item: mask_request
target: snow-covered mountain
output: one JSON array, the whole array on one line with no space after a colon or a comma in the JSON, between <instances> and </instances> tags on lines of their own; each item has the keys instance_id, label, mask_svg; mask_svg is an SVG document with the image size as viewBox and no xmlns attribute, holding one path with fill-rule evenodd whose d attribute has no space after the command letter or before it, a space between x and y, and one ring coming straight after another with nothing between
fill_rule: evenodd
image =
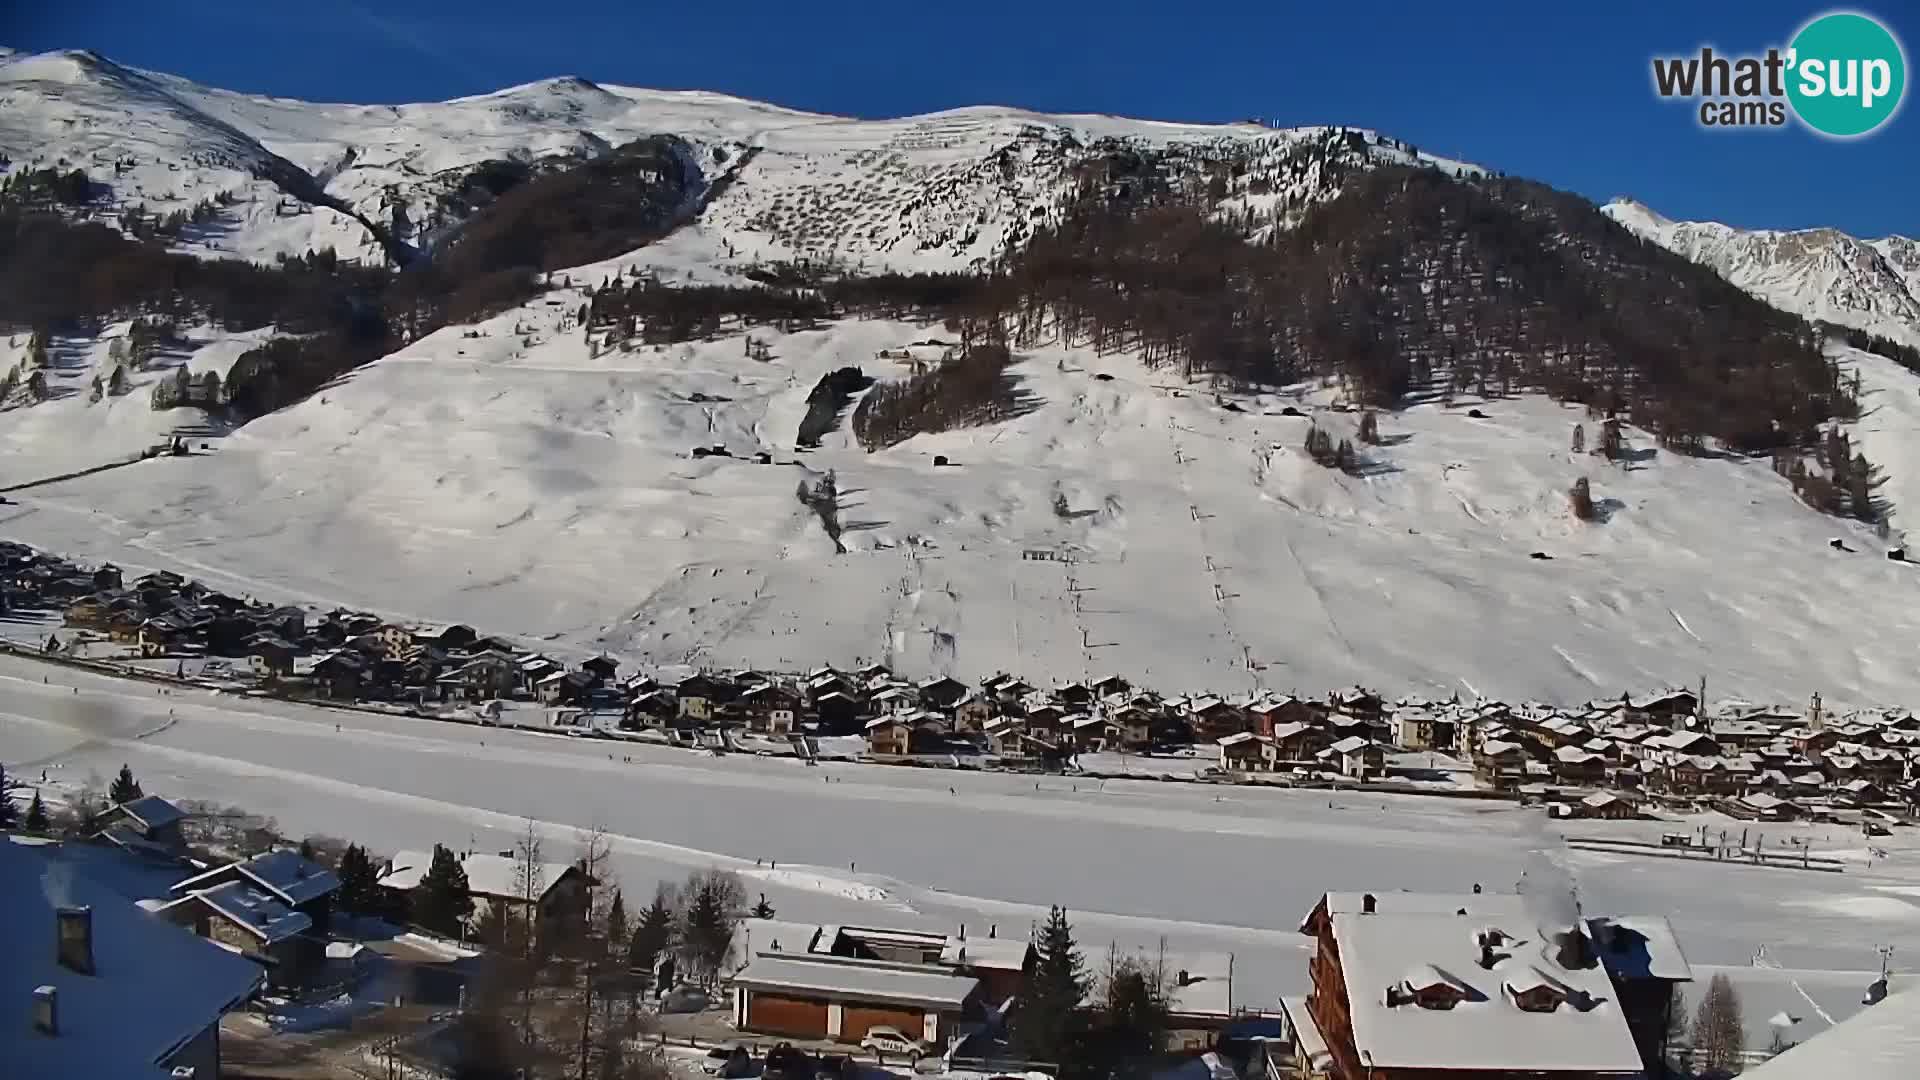
<instances>
[{"instance_id":1,"label":"snow-covered mountain","mask_svg":"<svg viewBox=\"0 0 1920 1080\"><path fill-rule=\"evenodd\" d=\"M800 454L794 436L815 382L846 364L886 378L941 350L942 327L867 318L777 329L729 326L699 341L610 347L577 325L588 283L647 274L669 283L742 281L756 263L805 259L873 270L964 270L992 260L1059 211L1097 147L1154 147L1204 187L1210 209L1258 236L1339 190L1341 170L1386 162L1472 170L1365 131L1165 123L982 107L892 120L846 120L708 93L648 91L561 78L443 103L394 106L315 104L230 93L76 52L0 58L0 147L10 170L83 168L96 185L95 218L216 206L175 245L265 262L317 248L379 260L373 225L428 251L457 233L489 169L548 168L650 136L674 136L702 174L698 215L659 242L559 274L549 291L490 320L438 330L215 443L215 450L33 486L0 512L0 533L73 554L180 571L237 592L473 624L561 651L609 649L634 661L777 667L885 658L907 673L1019 671L1039 680L1118 670L1165 690L1319 690L1357 680L1386 689L1578 699L1709 676L1719 693L1920 702L1905 644L1920 628L1912 565L1887 561L1872 529L1809 511L1765 461L1665 453L1634 429L1620 466L1568 449L1585 410L1539 398L1426 397L1381 422L1385 438L1352 475L1311 464L1301 446L1308 426L1353 435L1338 386L1304 385L1236 395L1185 380L1129 351L1053 341L1026 351L1013 369L1032 406L1002 424L923 435L869 454L842 429ZM52 344L51 400L0 414L0 485L49 479L128 455L170 430L171 416L141 409L145 393L88 400L126 323L61 328ZM1836 263L1728 256L1786 302L1812 291L1894 322L1917 268L1914 244L1846 245ZM1920 430L1920 378L1874 356L1851 353L1886 430ZM266 334L187 326L176 358L195 378L221 374ZM845 531L836 545L794 493L835 470ZM1884 434L1867 452L1896 477L1920 476L1920 447ZM1616 207L1615 220L1662 240L1688 228ZM1589 477L1598 520L1573 520L1566 489Z\"/></svg>"},{"instance_id":2,"label":"snow-covered mountain","mask_svg":"<svg viewBox=\"0 0 1920 1080\"><path fill-rule=\"evenodd\" d=\"M1734 284L1784 310L1813 319L1854 327L1900 342L1920 345L1920 242L1898 235L1867 241L1830 228L1789 231L1740 229L1714 222L1674 222L1632 199L1615 199L1602 210L1626 228L1689 259L1712 268Z\"/></svg>"},{"instance_id":3,"label":"snow-covered mountain","mask_svg":"<svg viewBox=\"0 0 1920 1080\"><path fill-rule=\"evenodd\" d=\"M461 183L483 162L563 163L645 136L675 134L688 142L719 191L701 220L716 255L728 259L834 259L866 269L963 270L999 254L1054 209L1083 150L1102 139L1190 148L1195 155L1239 165L1221 209L1283 215L1333 191L1325 172L1289 151L1328 132L1317 128L1277 130L1254 124L1194 125L980 107L875 122L812 114L713 93L655 91L558 78L445 102L391 106L320 104L234 93L123 66L86 50L0 58L0 148L15 169L80 168L108 188L101 206L164 214L224 195L231 206L184 238L186 248L263 260L331 246L343 255L380 258L380 243L347 210L415 245L431 245L456 224ZM1362 156L1381 161L1423 160L1464 169L1368 134Z\"/></svg>"}]
</instances>

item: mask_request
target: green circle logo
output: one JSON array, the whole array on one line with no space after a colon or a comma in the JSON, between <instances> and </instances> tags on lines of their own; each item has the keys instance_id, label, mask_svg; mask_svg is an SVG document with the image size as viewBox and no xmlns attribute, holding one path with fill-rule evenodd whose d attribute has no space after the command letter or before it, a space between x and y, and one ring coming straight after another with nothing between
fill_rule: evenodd
<instances>
[{"instance_id":1,"label":"green circle logo","mask_svg":"<svg viewBox=\"0 0 1920 1080\"><path fill-rule=\"evenodd\" d=\"M1842 12L1817 17L1798 32L1790 46L1787 95L1798 117L1812 129L1830 136L1846 138L1866 134L1882 125L1895 114L1904 95L1906 66L1903 50L1894 35L1876 20L1858 13Z\"/></svg>"}]
</instances>

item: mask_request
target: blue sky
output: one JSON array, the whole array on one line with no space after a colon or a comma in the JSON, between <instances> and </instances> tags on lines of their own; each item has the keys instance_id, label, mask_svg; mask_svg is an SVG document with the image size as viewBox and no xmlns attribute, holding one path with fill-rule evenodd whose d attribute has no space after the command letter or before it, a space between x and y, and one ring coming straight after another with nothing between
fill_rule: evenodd
<instances>
[{"instance_id":1,"label":"blue sky","mask_svg":"<svg viewBox=\"0 0 1920 1080\"><path fill-rule=\"evenodd\" d=\"M1781 45L1824 5L1770 0L1432 3L1378 0L1241 3L1032 0L942 4L734 0L724 3L342 0L28 0L0 19L0 43L27 50L78 47L229 88L314 99L391 103L467 95L562 73L632 85L719 90L802 108L865 116L899 115L981 102L1187 120L1266 118L1280 124L1345 124L1376 128L1430 149L1577 191L1598 201L1629 194L1674 217L1711 218L1747 227L1836 226L1860 235L1920 234L1920 120L1912 103L1873 136L1849 142L1826 141L1798 129L1734 132L1701 130L1689 105L1657 101L1650 88L1649 58L1697 52L1702 43L1730 53ZM1858 7L1894 27L1911 56L1920 48L1920 19L1911 0L1876 0Z\"/></svg>"}]
</instances>

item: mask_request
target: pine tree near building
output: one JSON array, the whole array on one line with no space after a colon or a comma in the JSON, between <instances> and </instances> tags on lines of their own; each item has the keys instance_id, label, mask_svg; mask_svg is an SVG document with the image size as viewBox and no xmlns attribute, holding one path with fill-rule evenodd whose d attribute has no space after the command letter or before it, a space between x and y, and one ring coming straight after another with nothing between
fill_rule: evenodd
<instances>
[{"instance_id":1,"label":"pine tree near building","mask_svg":"<svg viewBox=\"0 0 1920 1080\"><path fill-rule=\"evenodd\" d=\"M471 916L474 906L466 872L451 850L436 843L429 869L412 892L412 920L422 926L442 934L457 935L466 919Z\"/></svg>"},{"instance_id":2,"label":"pine tree near building","mask_svg":"<svg viewBox=\"0 0 1920 1080\"><path fill-rule=\"evenodd\" d=\"M378 873L365 849L356 844L349 844L343 852L336 868L336 874L341 883L336 900L341 909L354 914L367 915L377 914L382 907L378 885Z\"/></svg>"},{"instance_id":3,"label":"pine tree near building","mask_svg":"<svg viewBox=\"0 0 1920 1080\"><path fill-rule=\"evenodd\" d=\"M43 836L50 832L50 821L40 792L36 788L22 824L24 831L32 835Z\"/></svg>"},{"instance_id":4,"label":"pine tree near building","mask_svg":"<svg viewBox=\"0 0 1920 1080\"><path fill-rule=\"evenodd\" d=\"M722 870L694 875L688 882L685 894L685 907L681 914L679 932L683 954L702 982L714 980L722 973L731 955L735 931L740 918L743 899L738 879Z\"/></svg>"},{"instance_id":5,"label":"pine tree near building","mask_svg":"<svg viewBox=\"0 0 1920 1080\"><path fill-rule=\"evenodd\" d=\"M1021 1007L1012 1019L1012 1039L1016 1048L1030 1060L1060 1063L1063 1076L1071 1071L1066 1066L1082 1055L1084 1026L1079 1009L1091 985L1083 960L1074 941L1064 908L1053 907L1036 941L1037 962L1027 979Z\"/></svg>"},{"instance_id":6,"label":"pine tree near building","mask_svg":"<svg viewBox=\"0 0 1920 1080\"><path fill-rule=\"evenodd\" d=\"M109 800L116 805L131 802L142 798L144 794L128 765L124 764L109 789Z\"/></svg>"},{"instance_id":7,"label":"pine tree near building","mask_svg":"<svg viewBox=\"0 0 1920 1080\"><path fill-rule=\"evenodd\" d=\"M675 925L674 907L667 889L663 886L656 893L652 902L640 912L630 932L628 940L628 965L630 970L651 973L659 957L670 949L673 944Z\"/></svg>"}]
</instances>

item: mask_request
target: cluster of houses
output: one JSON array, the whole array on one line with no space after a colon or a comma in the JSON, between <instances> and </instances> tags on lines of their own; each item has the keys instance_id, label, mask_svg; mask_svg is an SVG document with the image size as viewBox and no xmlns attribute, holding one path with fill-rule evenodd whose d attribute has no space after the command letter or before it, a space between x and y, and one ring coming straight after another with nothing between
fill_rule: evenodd
<instances>
[{"instance_id":1,"label":"cluster of houses","mask_svg":"<svg viewBox=\"0 0 1920 1080\"><path fill-rule=\"evenodd\" d=\"M1638 799L1688 807L1709 806L1745 820L1775 821L1830 816L1836 821L1864 815L1871 820L1912 813L1920 794L1920 718L1903 710L1875 710L1830 717L1816 694L1805 710L1737 705L1707 709L1693 690L1669 690L1641 697L1596 702L1576 711L1485 702L1467 707L1412 706L1404 712L1449 715L1455 739L1447 751L1470 763L1486 786L1524 790L1540 785L1598 789L1570 809L1575 816L1630 816Z\"/></svg>"},{"instance_id":2,"label":"cluster of houses","mask_svg":"<svg viewBox=\"0 0 1920 1080\"><path fill-rule=\"evenodd\" d=\"M848 670L824 666L802 674L743 670L619 675L619 661L604 655L573 665L463 625L412 626L353 611L314 612L239 599L168 572L149 573L128 583L113 565L89 569L17 544L0 541L0 613L13 608L63 611L68 642L50 636L48 648L74 648L74 637L103 636L149 659L223 657L286 694L344 701L499 708L502 701L536 702L605 728L663 730L696 739L744 730L778 738L858 736L875 759L966 753L1054 769L1094 752L1150 753L1198 747L1216 755L1221 774L1383 780L1389 751L1444 753L1471 765L1483 787L1529 792L1571 788L1594 791L1565 807L1572 816L1634 816L1645 799L1704 801L1744 819L1782 820L1842 809L1912 810L1920 750L1920 718L1903 711L1825 716L1817 701L1807 710L1745 707L1708 711L1690 689L1598 701L1576 709L1486 701L1387 700L1358 686L1316 699L1279 694L1166 696L1136 687L1120 675L1044 688L1003 673L973 685L948 677L909 682L878 663Z\"/></svg>"}]
</instances>

